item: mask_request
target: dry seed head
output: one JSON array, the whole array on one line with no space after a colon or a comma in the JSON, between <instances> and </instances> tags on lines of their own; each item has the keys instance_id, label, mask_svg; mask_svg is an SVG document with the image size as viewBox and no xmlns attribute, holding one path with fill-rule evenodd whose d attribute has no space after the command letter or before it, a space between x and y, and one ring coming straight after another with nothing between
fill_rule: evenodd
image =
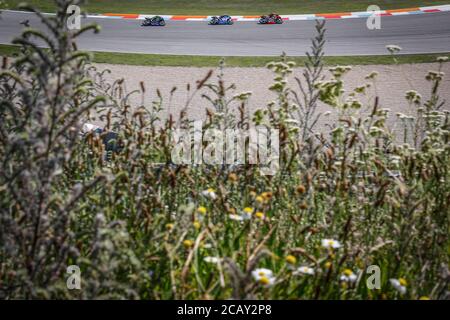
<instances>
[{"instance_id":1,"label":"dry seed head","mask_svg":"<svg viewBox=\"0 0 450 320\"><path fill-rule=\"evenodd\" d=\"M302 194L303 194L307 191L306 190L305 186L301 185L298 185L296 189L297 193Z\"/></svg>"}]
</instances>

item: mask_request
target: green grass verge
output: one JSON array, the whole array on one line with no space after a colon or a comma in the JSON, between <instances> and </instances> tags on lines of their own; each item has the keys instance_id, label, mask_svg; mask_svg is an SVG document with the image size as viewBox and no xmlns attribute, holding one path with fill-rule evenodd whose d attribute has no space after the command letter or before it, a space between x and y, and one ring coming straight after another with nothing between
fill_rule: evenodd
<instances>
[{"instance_id":1,"label":"green grass verge","mask_svg":"<svg viewBox=\"0 0 450 320\"><path fill-rule=\"evenodd\" d=\"M247 0L194 0L98 0L94 1L88 1L82 8L91 13L138 13L161 14L181 14L216 15L220 14L245 15L256 15L275 11L281 14L320 13L348 11L365 11L369 5L374 4L373 0L360 0L356 1L344 0ZM375 2L381 9L394 9L433 5L448 4L449 0L379 0ZM49 12L54 11L54 1L50 0L27 0L28 3L44 11ZM10 9L17 9L18 4L25 1L21 0L5 0Z\"/></svg>"},{"instance_id":2,"label":"green grass verge","mask_svg":"<svg viewBox=\"0 0 450 320\"><path fill-rule=\"evenodd\" d=\"M166 55L150 54L137 54L123 53L101 52L93 52L93 61L97 63L123 64L130 65L153 66L172 66L195 67L213 67L219 64L221 57L209 56ZM397 62L390 55L376 56L349 56L327 57L324 60L327 65L362 65L381 64L386 65L398 63L402 64L415 63L430 63L435 62L437 57L445 55L449 56L450 53L442 53L440 54L424 54L402 55L396 56ZM280 59L276 57L234 57L225 57L225 62L228 67L262 67L271 61ZM11 45L0 45L0 55L7 56L13 56L19 52L19 48ZM294 61L300 66L304 63L306 57L289 57L289 60Z\"/></svg>"}]
</instances>

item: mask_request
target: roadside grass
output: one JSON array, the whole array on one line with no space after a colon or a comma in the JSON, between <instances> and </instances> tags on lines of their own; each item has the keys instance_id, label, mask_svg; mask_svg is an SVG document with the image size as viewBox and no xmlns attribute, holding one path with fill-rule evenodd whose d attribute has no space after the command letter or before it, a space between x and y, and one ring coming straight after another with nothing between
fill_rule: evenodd
<instances>
[{"instance_id":1,"label":"roadside grass","mask_svg":"<svg viewBox=\"0 0 450 320\"><path fill-rule=\"evenodd\" d=\"M178 55L142 54L125 53L103 52L92 52L93 56L93 62L98 63L120 64L125 65L158 66L202 67L217 67L222 58L218 56L200 56ZM378 56L374 55L366 56L330 56L324 58L325 64L330 66L339 65L388 65L393 64L430 63L436 62L437 57L442 56L449 56L450 53L441 53L437 54L422 54L398 55L394 58L389 55L384 55ZM230 67L264 67L268 63L277 59L273 57L246 57L233 56L224 58L226 65ZM7 56L14 56L19 51L18 47L11 45L0 45L0 55ZM307 58L305 57L289 57L289 61L294 61L298 66L303 66Z\"/></svg>"},{"instance_id":2,"label":"roadside grass","mask_svg":"<svg viewBox=\"0 0 450 320\"><path fill-rule=\"evenodd\" d=\"M312 0L248 0L244 1L240 0L199 0L195 1L185 0L98 0L94 1L90 1L82 7L90 13L136 13L159 14L181 14L216 15L220 14L249 15L257 15L274 11L283 14L318 13L324 13L348 11L365 11L369 5L375 4L372 0L361 0L357 1L339 0L324 0L320 1ZM396 1L388 0L380 0L375 3L382 9L397 9L421 6L448 4L449 0L400 0ZM51 12L55 10L55 5L53 0L29 0L24 2L26 2L45 12ZM16 9L23 0L7 0L6 3L10 9Z\"/></svg>"}]
</instances>

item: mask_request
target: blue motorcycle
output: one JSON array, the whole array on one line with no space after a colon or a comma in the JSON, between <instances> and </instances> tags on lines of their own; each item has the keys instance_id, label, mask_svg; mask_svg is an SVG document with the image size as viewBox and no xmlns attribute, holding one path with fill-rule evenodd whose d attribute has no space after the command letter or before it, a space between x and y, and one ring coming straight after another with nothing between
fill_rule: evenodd
<instances>
[{"instance_id":1,"label":"blue motorcycle","mask_svg":"<svg viewBox=\"0 0 450 320\"><path fill-rule=\"evenodd\" d=\"M227 15L223 15L219 17L215 16L213 16L209 22L210 25L232 25L233 23L231 16Z\"/></svg>"}]
</instances>

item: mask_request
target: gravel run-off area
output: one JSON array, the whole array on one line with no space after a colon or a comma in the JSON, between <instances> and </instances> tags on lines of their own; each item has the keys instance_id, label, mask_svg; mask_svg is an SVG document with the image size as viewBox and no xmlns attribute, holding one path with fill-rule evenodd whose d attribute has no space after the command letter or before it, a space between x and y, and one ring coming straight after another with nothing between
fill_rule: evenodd
<instances>
[{"instance_id":1,"label":"gravel run-off area","mask_svg":"<svg viewBox=\"0 0 450 320\"><path fill-rule=\"evenodd\" d=\"M405 98L405 92L409 90L415 90L421 94L424 100L430 96L431 83L424 79L429 70L438 70L438 64L407 64L403 65L380 65L354 66L350 72L344 77L346 91L350 91L354 88L368 82L364 77L374 71L379 74L366 99L368 105L372 105L375 96L379 96L380 108L387 108L391 110L388 124L394 130L399 129L397 115L398 112L414 116L415 110L408 103ZM169 67L150 67L102 64L95 64L98 70L110 69L111 73L106 76L106 80L125 78L127 91L139 89L141 80L145 85L146 91L143 104L148 105L157 98L156 89L160 90L166 105L161 118L166 118L170 112L177 119L179 113L185 106L187 98L187 84L189 83L193 89L196 85L196 81L204 78L211 68ZM263 108L277 96L268 89L273 82L273 73L265 68L230 68L224 67L224 75L225 85L235 84L236 88L229 93L230 97L241 92L253 92L248 103L250 112L259 108ZM208 89L204 88L200 90L192 100L187 109L188 116L192 119L201 119L206 117L206 108L213 109L211 103L201 96L208 93ZM446 110L450 110L450 63L445 63L442 70L446 75L442 84L440 92L442 99L448 101L444 107ZM318 126L323 126L337 121L334 110L328 106L320 105L319 112L331 111L331 115L322 119ZM289 81L291 87L299 92L294 77L302 77L302 69L297 67ZM136 95L131 98L132 105L136 106L142 103L141 95ZM171 89L175 86L178 88L173 95L171 105L167 108ZM216 68L209 82L217 82L217 75L220 69ZM324 68L324 74L326 78L330 77L329 68ZM237 113L237 104L231 106ZM364 109L360 112L370 112Z\"/></svg>"}]
</instances>

